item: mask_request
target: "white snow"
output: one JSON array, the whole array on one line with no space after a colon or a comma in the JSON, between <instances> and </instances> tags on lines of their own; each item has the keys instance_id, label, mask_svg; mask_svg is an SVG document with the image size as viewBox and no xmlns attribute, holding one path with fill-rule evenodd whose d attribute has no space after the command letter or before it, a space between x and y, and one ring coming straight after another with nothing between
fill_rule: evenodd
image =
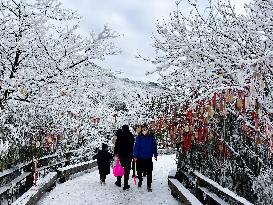
<instances>
[{"instance_id":1,"label":"white snow","mask_svg":"<svg viewBox=\"0 0 273 205\"><path fill-rule=\"evenodd\" d=\"M203 187L199 187L199 189L201 189L205 194L209 196L213 199L219 204L224 205L230 205L228 203L223 200L214 193L211 193L208 189Z\"/></svg>"},{"instance_id":2,"label":"white snow","mask_svg":"<svg viewBox=\"0 0 273 205\"><path fill-rule=\"evenodd\" d=\"M245 205L253 205L253 204L249 202L245 199L244 198L239 196L227 188L225 188L220 185L216 182L203 175L199 172L198 171L194 171L194 174L199 178L200 178L205 181L217 188L219 190L235 199L241 203Z\"/></svg>"},{"instance_id":3,"label":"white snow","mask_svg":"<svg viewBox=\"0 0 273 205\"><path fill-rule=\"evenodd\" d=\"M183 195L187 197L188 202L193 205L202 205L202 203L187 189L176 179L170 179L170 180L178 189Z\"/></svg>"},{"instance_id":4,"label":"white snow","mask_svg":"<svg viewBox=\"0 0 273 205\"><path fill-rule=\"evenodd\" d=\"M90 160L92 161L83 162L78 164L66 166L62 168L58 169L58 170L62 172L68 170L72 168L79 167L81 166L90 164L95 162L97 160Z\"/></svg>"},{"instance_id":5,"label":"white snow","mask_svg":"<svg viewBox=\"0 0 273 205\"><path fill-rule=\"evenodd\" d=\"M38 183L38 187L33 186L13 203L13 205L23 205L28 203L30 198L34 197L37 193L39 190L41 188L47 183L55 177L57 177L57 172L49 172L44 178L40 178L37 183Z\"/></svg>"},{"instance_id":6,"label":"white snow","mask_svg":"<svg viewBox=\"0 0 273 205\"><path fill-rule=\"evenodd\" d=\"M146 187L146 177L144 179L142 188L137 188L137 185L134 185L131 171L129 183L131 187L129 191L124 191L120 188L114 185L115 179L111 170L111 174L107 176L106 185L100 185L98 170L88 174L79 177L62 184L58 184L56 188L49 193L47 193L43 199L37 205L75 205L102 205L109 204L113 205L118 204L124 204L128 205L132 204L143 205L157 205L162 204L175 205L179 205L179 202L171 196L167 181L169 170L176 168L175 159L175 155L164 155L158 157L158 161L154 161L153 182L152 187L154 192L147 192Z\"/></svg>"}]
</instances>

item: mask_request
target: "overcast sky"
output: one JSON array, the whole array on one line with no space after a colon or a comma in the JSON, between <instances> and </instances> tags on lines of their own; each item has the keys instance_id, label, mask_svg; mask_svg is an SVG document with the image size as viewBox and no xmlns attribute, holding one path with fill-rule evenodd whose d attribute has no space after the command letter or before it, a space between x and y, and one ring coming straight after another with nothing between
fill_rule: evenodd
<instances>
[{"instance_id":1,"label":"overcast sky","mask_svg":"<svg viewBox=\"0 0 273 205\"><path fill-rule=\"evenodd\" d=\"M81 27L83 33L87 32L91 30L100 31L103 27L106 24L122 35L117 42L118 47L122 49L122 54L118 56L113 56L109 57L103 62L97 63L105 68L109 68L115 71L122 71L121 77L127 77L132 80L149 81L157 81L158 75L146 76L144 72L153 70L154 66L134 57L139 52L144 56L154 56L154 51L152 47L152 33L155 33L155 23L157 19L161 21L164 19L168 19L170 13L176 9L175 0L60 0L65 7L77 10L79 14L83 17L83 21ZM239 12L243 12L243 4L251 0L230 0L236 5ZM186 0L183 0L180 7L184 12L188 12ZM199 2L205 2L205 0L199 0Z\"/></svg>"}]
</instances>

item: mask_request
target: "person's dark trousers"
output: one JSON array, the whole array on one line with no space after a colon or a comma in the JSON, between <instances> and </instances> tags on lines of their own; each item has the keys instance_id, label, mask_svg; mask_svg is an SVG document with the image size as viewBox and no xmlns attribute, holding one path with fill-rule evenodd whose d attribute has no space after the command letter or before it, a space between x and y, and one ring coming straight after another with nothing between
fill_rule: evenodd
<instances>
[{"instance_id":1,"label":"person's dark trousers","mask_svg":"<svg viewBox=\"0 0 273 205\"><path fill-rule=\"evenodd\" d=\"M146 172L147 176L147 187L151 187L152 181L152 170Z\"/></svg>"},{"instance_id":2,"label":"person's dark trousers","mask_svg":"<svg viewBox=\"0 0 273 205\"><path fill-rule=\"evenodd\" d=\"M147 175L147 171L144 171L143 173L143 177L146 177Z\"/></svg>"},{"instance_id":3,"label":"person's dark trousers","mask_svg":"<svg viewBox=\"0 0 273 205\"><path fill-rule=\"evenodd\" d=\"M106 175L100 174L100 178L101 182L105 183L106 177Z\"/></svg>"},{"instance_id":4,"label":"person's dark trousers","mask_svg":"<svg viewBox=\"0 0 273 205\"><path fill-rule=\"evenodd\" d=\"M136 161L132 160L132 167L133 173L132 177L135 177L136 175L135 166L135 162Z\"/></svg>"},{"instance_id":5,"label":"person's dark trousers","mask_svg":"<svg viewBox=\"0 0 273 205\"><path fill-rule=\"evenodd\" d=\"M119 176L118 175L117 180L118 184L121 184L121 178L123 177Z\"/></svg>"},{"instance_id":6,"label":"person's dark trousers","mask_svg":"<svg viewBox=\"0 0 273 205\"><path fill-rule=\"evenodd\" d=\"M150 170L146 172L147 176L147 187L151 187L152 181L152 170ZM143 173L141 170L139 173L138 171L139 186L143 185L142 184L143 178Z\"/></svg>"},{"instance_id":7,"label":"person's dark trousers","mask_svg":"<svg viewBox=\"0 0 273 205\"><path fill-rule=\"evenodd\" d=\"M119 159L122 167L124 167L124 172L125 170L124 177L124 187L127 187L128 185L129 178L131 167L131 163L132 159L130 158L124 158L120 157ZM121 184L121 178L123 177L117 177L117 183L120 184Z\"/></svg>"},{"instance_id":8,"label":"person's dark trousers","mask_svg":"<svg viewBox=\"0 0 273 205\"><path fill-rule=\"evenodd\" d=\"M143 177L143 173L146 172L147 178L147 187L151 187L152 181L152 177L153 165L152 158L148 159L146 159L138 158L137 161L137 169L138 167L137 171L139 180L139 182L138 186L140 187L142 185Z\"/></svg>"}]
</instances>

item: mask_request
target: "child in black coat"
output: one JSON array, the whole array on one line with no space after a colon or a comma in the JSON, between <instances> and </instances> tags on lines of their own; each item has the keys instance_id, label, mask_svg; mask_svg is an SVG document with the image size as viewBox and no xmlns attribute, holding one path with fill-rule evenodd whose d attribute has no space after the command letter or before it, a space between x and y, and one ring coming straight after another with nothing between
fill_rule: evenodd
<instances>
[{"instance_id":1,"label":"child in black coat","mask_svg":"<svg viewBox=\"0 0 273 205\"><path fill-rule=\"evenodd\" d=\"M112 158L113 160L113 156L112 154L108 152L108 145L106 144L102 144L102 150L99 150L97 154L93 156L93 159L97 159L97 161L100 177L101 184L105 184L106 176L106 175L110 174L110 165Z\"/></svg>"}]
</instances>

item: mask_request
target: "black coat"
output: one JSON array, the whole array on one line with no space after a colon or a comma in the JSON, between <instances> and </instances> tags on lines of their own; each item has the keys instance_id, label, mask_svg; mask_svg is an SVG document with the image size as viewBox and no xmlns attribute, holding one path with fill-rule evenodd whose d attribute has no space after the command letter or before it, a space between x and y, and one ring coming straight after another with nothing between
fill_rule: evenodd
<instances>
[{"instance_id":1,"label":"black coat","mask_svg":"<svg viewBox=\"0 0 273 205\"><path fill-rule=\"evenodd\" d=\"M118 157L123 158L132 158L133 156L134 140L135 142L134 135L129 131L123 131L118 134L117 133L117 138L115 144L114 153L118 155Z\"/></svg>"},{"instance_id":2,"label":"black coat","mask_svg":"<svg viewBox=\"0 0 273 205\"><path fill-rule=\"evenodd\" d=\"M99 152L94 156L93 157L94 160L97 159L98 166L99 172L101 175L106 175L110 174L110 165L111 161L113 158L112 154L109 153L108 150L99 150Z\"/></svg>"}]
</instances>

